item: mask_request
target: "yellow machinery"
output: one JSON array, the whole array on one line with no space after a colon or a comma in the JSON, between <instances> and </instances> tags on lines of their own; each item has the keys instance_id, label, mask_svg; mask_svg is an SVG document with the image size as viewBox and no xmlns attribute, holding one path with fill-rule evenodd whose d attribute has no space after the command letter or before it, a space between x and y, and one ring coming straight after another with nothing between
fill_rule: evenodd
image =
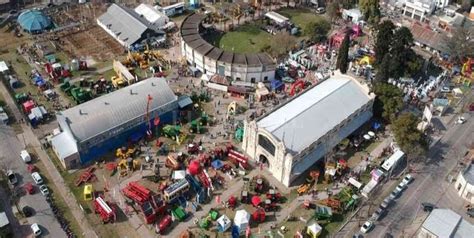
<instances>
[{"instance_id":1,"label":"yellow machinery","mask_svg":"<svg viewBox=\"0 0 474 238\"><path fill-rule=\"evenodd\" d=\"M114 88L118 89L119 88L125 87L126 85L126 84L122 77L121 76L121 75L117 76L112 76L111 79L112 84Z\"/></svg>"},{"instance_id":2,"label":"yellow machinery","mask_svg":"<svg viewBox=\"0 0 474 238\"><path fill-rule=\"evenodd\" d=\"M83 193L84 199L86 201L91 201L93 198L93 189L92 184L88 184L86 185L85 185Z\"/></svg>"},{"instance_id":3,"label":"yellow machinery","mask_svg":"<svg viewBox=\"0 0 474 238\"><path fill-rule=\"evenodd\" d=\"M129 85L132 84L135 80L135 78L126 66L119 61L115 60L113 62L113 68L118 78L117 85L118 86L120 81L118 80L122 80L124 85L125 84Z\"/></svg>"},{"instance_id":4,"label":"yellow machinery","mask_svg":"<svg viewBox=\"0 0 474 238\"><path fill-rule=\"evenodd\" d=\"M307 193L311 187L311 184L306 183L301 185L300 185L297 190L298 194L301 195Z\"/></svg>"},{"instance_id":5,"label":"yellow machinery","mask_svg":"<svg viewBox=\"0 0 474 238\"><path fill-rule=\"evenodd\" d=\"M127 149L128 148L123 147L122 148L118 148L116 151L116 157L120 159L125 160L128 158L133 156L133 155L136 151L136 149L132 147Z\"/></svg>"},{"instance_id":6,"label":"yellow machinery","mask_svg":"<svg viewBox=\"0 0 474 238\"><path fill-rule=\"evenodd\" d=\"M366 56L362 57L359 61L359 65L372 65L374 63L375 59L373 57L369 56Z\"/></svg>"}]
</instances>

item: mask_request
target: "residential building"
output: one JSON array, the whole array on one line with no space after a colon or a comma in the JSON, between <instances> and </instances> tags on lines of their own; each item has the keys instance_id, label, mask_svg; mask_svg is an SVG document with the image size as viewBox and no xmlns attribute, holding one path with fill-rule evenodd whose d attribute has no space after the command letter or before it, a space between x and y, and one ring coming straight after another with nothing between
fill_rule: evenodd
<instances>
[{"instance_id":1,"label":"residential building","mask_svg":"<svg viewBox=\"0 0 474 238\"><path fill-rule=\"evenodd\" d=\"M334 76L309 89L268 113L252 121L244 121L244 134L242 148L249 157L256 161L267 165L269 170L277 180L287 186L314 164L318 162L338 144L368 121L372 116L372 107L375 96L366 85L363 85L353 78L336 72Z\"/></svg>"},{"instance_id":2,"label":"residential building","mask_svg":"<svg viewBox=\"0 0 474 238\"><path fill-rule=\"evenodd\" d=\"M157 78L153 77L136 83L126 87L60 112L56 115L61 133L53 137L51 144L54 151L65 168L70 169L89 163L98 157L113 151L129 142L136 142L149 133L148 126L154 131L154 119L159 118L160 123L167 123L175 120L179 106L177 97L172 91L164 78ZM150 121L146 120L147 107L149 109ZM152 98L148 107L148 97Z\"/></svg>"},{"instance_id":3,"label":"residential building","mask_svg":"<svg viewBox=\"0 0 474 238\"><path fill-rule=\"evenodd\" d=\"M423 223L419 233L417 237L420 238L450 238L448 237L465 238L471 237L474 233L474 226L469 222L461 217L460 215L449 209L434 209L428 216Z\"/></svg>"},{"instance_id":4,"label":"residential building","mask_svg":"<svg viewBox=\"0 0 474 238\"><path fill-rule=\"evenodd\" d=\"M466 169L460 172L457 178L455 183L455 187L458 191L458 195L464 199L472 204L474 204L474 166L470 165L466 168Z\"/></svg>"},{"instance_id":5,"label":"residential building","mask_svg":"<svg viewBox=\"0 0 474 238\"><path fill-rule=\"evenodd\" d=\"M434 12L436 8L436 1L428 0L406 0L404 4L403 13L404 15L420 21L422 22L425 21L426 17L427 17L434 13Z\"/></svg>"}]
</instances>

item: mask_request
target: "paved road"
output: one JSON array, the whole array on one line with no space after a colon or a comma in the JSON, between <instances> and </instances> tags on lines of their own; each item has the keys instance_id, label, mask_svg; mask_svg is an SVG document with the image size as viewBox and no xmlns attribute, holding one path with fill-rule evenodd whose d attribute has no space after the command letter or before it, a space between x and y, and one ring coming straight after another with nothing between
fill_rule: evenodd
<instances>
[{"instance_id":1,"label":"paved road","mask_svg":"<svg viewBox=\"0 0 474 238\"><path fill-rule=\"evenodd\" d=\"M375 228L368 234L364 237L383 237L387 232L394 237L413 237L416 233L426 218L428 214L421 209L420 202L430 202L435 204L441 208L448 208L452 209L465 217L468 221L473 222L473 219L466 217L463 208L465 204L463 200L458 197L452 183L447 183L447 176L458 164L459 159L463 156L468 147L474 140L474 118L469 118L465 124L461 125L455 125L453 121L449 122L446 127L449 128L439 141L431 148L426 162L413 165L416 172L413 173L415 180L403 193L392 206L386 216L381 221L377 222ZM349 237L358 231L359 228L357 222L352 222L352 226L349 233L342 234L338 234L337 237ZM363 208L361 213L363 217L362 223L367 219L367 215L377 208L378 204L374 204L369 212Z\"/></svg>"},{"instance_id":2,"label":"paved road","mask_svg":"<svg viewBox=\"0 0 474 238\"><path fill-rule=\"evenodd\" d=\"M33 181L28 171L27 171L25 163L19 158L20 151L24 148L22 142L17 137L13 129L10 127L1 125L0 128L0 149L2 157L1 165L1 169L10 169L17 173L19 180L19 182L15 189L17 189L26 183ZM27 205L35 209L35 215L27 219L29 224L37 223L41 226L46 237L64 237L65 235L54 215L45 198L41 193L38 192L32 195L23 195L20 199L20 207ZM21 227L19 237L24 237L30 235L32 231L25 225ZM11 220L16 218L10 217Z\"/></svg>"}]
</instances>

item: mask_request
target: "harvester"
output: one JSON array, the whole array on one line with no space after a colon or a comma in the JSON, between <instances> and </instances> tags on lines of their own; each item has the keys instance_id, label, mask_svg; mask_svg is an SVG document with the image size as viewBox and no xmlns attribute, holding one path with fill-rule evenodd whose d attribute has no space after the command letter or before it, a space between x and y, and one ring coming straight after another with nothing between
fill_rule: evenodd
<instances>
[{"instance_id":1,"label":"harvester","mask_svg":"<svg viewBox=\"0 0 474 238\"><path fill-rule=\"evenodd\" d=\"M179 136L181 132L181 127L177 125L167 125L163 127L162 131L165 136L165 137L172 138L170 139L175 140L180 137Z\"/></svg>"}]
</instances>

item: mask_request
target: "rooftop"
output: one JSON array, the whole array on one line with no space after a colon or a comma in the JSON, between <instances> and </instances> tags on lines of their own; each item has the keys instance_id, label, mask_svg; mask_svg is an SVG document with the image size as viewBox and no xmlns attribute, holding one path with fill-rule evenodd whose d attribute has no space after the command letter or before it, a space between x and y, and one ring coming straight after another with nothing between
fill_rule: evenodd
<instances>
[{"instance_id":1,"label":"rooftop","mask_svg":"<svg viewBox=\"0 0 474 238\"><path fill-rule=\"evenodd\" d=\"M431 48L444 52L446 47L444 43L444 38L442 34L417 24L413 24L410 28L411 31L413 35L414 40L430 47Z\"/></svg>"},{"instance_id":2,"label":"rooftop","mask_svg":"<svg viewBox=\"0 0 474 238\"><path fill-rule=\"evenodd\" d=\"M62 129L67 125L70 129L73 135L79 142L83 141L128 122L144 115L146 110L147 102L147 96L150 95L153 99L150 106L150 111L163 107L169 104L177 102L177 98L166 82L165 78L159 78L153 77L113 92L58 113L57 117Z\"/></svg>"},{"instance_id":3,"label":"rooftop","mask_svg":"<svg viewBox=\"0 0 474 238\"><path fill-rule=\"evenodd\" d=\"M73 154L78 153L78 149L75 141L68 134L63 132L53 137L51 141L51 144L55 145L55 149L57 154L60 160L61 159L62 160Z\"/></svg>"},{"instance_id":4,"label":"rooftop","mask_svg":"<svg viewBox=\"0 0 474 238\"><path fill-rule=\"evenodd\" d=\"M464 178L469 184L474 185L474 166L472 166L472 164L470 165L464 170L463 175Z\"/></svg>"},{"instance_id":5,"label":"rooftop","mask_svg":"<svg viewBox=\"0 0 474 238\"><path fill-rule=\"evenodd\" d=\"M168 18L164 13L163 13L157 10L150 5L142 3L137 7L135 8L135 12L137 12L139 14L144 16L146 20L152 23L153 23L159 20L160 19L166 19L167 22Z\"/></svg>"},{"instance_id":6,"label":"rooftop","mask_svg":"<svg viewBox=\"0 0 474 238\"><path fill-rule=\"evenodd\" d=\"M257 126L267 130L284 143L287 149L294 153L299 153L330 131L339 124L370 101L372 97L365 88L349 76L339 74L334 77L327 80L311 88L257 121Z\"/></svg>"},{"instance_id":7,"label":"rooftop","mask_svg":"<svg viewBox=\"0 0 474 238\"><path fill-rule=\"evenodd\" d=\"M460 215L449 209L434 209L427 218L421 227L426 230L438 237L454 237L458 238L471 237L474 232L474 226L468 222L463 219Z\"/></svg>"}]
</instances>

